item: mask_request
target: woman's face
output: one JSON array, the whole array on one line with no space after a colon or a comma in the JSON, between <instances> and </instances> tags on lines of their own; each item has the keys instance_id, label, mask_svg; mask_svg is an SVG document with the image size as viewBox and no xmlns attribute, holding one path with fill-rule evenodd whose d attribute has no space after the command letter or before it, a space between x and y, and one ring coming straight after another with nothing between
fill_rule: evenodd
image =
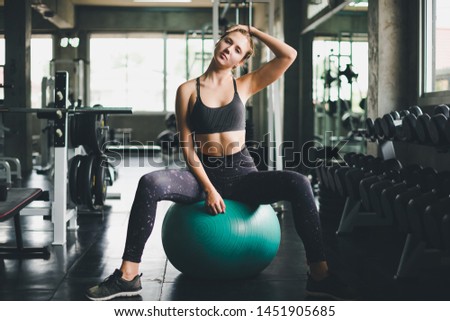
<instances>
[{"instance_id":1,"label":"woman's face","mask_svg":"<svg viewBox=\"0 0 450 321\"><path fill-rule=\"evenodd\" d=\"M246 36L239 32L232 32L227 35L217 43L214 53L215 59L219 64L231 68L236 67L242 63L245 56L250 50L250 45L248 40Z\"/></svg>"}]
</instances>

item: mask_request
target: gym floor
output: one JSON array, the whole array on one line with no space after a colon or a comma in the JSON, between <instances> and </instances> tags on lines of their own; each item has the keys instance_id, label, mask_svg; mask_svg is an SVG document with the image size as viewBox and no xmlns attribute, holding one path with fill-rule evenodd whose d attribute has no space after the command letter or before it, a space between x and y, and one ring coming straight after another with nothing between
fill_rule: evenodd
<instances>
[{"instance_id":1,"label":"gym floor","mask_svg":"<svg viewBox=\"0 0 450 321\"><path fill-rule=\"evenodd\" d=\"M118 168L119 178L108 188L108 192L121 194L121 200L108 199L103 214L85 213L78 216L79 228L75 231L68 231L67 242L64 246L52 246L50 259L0 259L0 300L85 300L84 290L102 280L120 266L122 252L125 240L128 216L138 180L143 174L155 170L145 158L128 157ZM288 203L285 212L279 215L282 231L282 241L277 257L259 276L247 280L220 282L194 280L184 277L167 261L162 247L160 231L164 214L171 202L161 202L158 207L157 220L153 233L147 244L141 266L143 289L141 296L121 300L142 300L146 301L165 300L225 300L238 300L283 301L317 299L305 297L307 270L303 246L294 229ZM337 237L335 233L339 218L337 213L322 218L325 238L330 266L346 281L358 289L362 300L450 300L450 277L444 269L424 269L419 278L407 280L394 280L393 276L403 247L404 237L398 234L394 228L359 228L349 235ZM52 224L40 216L22 216L22 227L25 246L43 246L51 244L53 237ZM0 244L14 246L14 231L12 220L0 224ZM49 189L51 185L46 177L34 173L22 183L26 186ZM39 202L34 202L37 207Z\"/></svg>"}]
</instances>

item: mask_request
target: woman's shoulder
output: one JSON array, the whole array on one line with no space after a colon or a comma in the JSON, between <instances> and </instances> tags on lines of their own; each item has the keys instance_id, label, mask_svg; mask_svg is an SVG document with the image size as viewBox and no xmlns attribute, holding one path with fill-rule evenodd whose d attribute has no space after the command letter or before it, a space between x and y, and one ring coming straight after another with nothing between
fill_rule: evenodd
<instances>
[{"instance_id":1,"label":"woman's shoulder","mask_svg":"<svg viewBox=\"0 0 450 321\"><path fill-rule=\"evenodd\" d=\"M179 86L177 90L177 100L184 101L188 101L190 105L195 98L196 96L196 79L192 79L185 82L180 85Z\"/></svg>"},{"instance_id":2,"label":"woman's shoulder","mask_svg":"<svg viewBox=\"0 0 450 321\"><path fill-rule=\"evenodd\" d=\"M183 83L178 87L179 91L190 91L194 89L195 90L196 83L196 79L191 79Z\"/></svg>"}]
</instances>

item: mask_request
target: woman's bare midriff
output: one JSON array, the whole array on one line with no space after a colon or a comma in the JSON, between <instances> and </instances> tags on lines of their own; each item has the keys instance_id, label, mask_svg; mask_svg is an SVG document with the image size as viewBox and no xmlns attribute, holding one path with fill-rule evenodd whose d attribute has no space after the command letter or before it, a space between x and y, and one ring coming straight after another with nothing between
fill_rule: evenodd
<instances>
[{"instance_id":1,"label":"woman's bare midriff","mask_svg":"<svg viewBox=\"0 0 450 321\"><path fill-rule=\"evenodd\" d=\"M244 147L245 143L245 130L238 131L233 131L220 133L206 134L195 134L195 143L200 152L205 155L216 156L221 156L230 155L238 152Z\"/></svg>"}]
</instances>

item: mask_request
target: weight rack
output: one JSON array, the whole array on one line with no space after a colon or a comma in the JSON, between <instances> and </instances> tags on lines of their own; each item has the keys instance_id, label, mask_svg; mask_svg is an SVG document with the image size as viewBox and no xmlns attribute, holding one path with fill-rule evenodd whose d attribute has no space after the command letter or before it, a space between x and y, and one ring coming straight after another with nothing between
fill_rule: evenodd
<instances>
[{"instance_id":1,"label":"weight rack","mask_svg":"<svg viewBox=\"0 0 450 321\"><path fill-rule=\"evenodd\" d=\"M394 214L398 224L400 233L405 235L405 240L394 277L398 279L418 276L425 263L427 267L450 267L449 242L450 234L449 225L450 215L447 211L447 207L438 207L442 197L438 192L428 195L429 189L420 190L418 186L414 191L418 191L413 195L408 186L404 193L405 200L418 200L422 194L427 197L423 202L425 208L416 207L417 216L413 216L408 209L408 217L405 218L412 227L405 229L405 222L399 220L396 201L395 214L391 208L392 204L388 205L389 196L387 196L388 190L394 194L402 191L394 184L398 183L387 184L383 181L392 180L393 177L386 177L379 180L370 177L360 179L359 189L362 195L355 196L353 192L348 189L344 192L346 200L342 210L339 225L337 229L337 234L351 233L356 226L394 226ZM360 136L377 143L380 157L383 161L396 160L394 141L404 141L397 132L404 133L400 122L392 121L395 131L386 130L393 126L381 126L390 114L378 118L378 129L369 126L364 130L360 130ZM318 172L321 184L327 189L333 189L333 184L328 181L326 174L337 177L340 165L335 165L336 170L331 167L328 171L322 166ZM424 219L426 213L431 214L430 208L441 212L442 219L435 221L437 227L433 230L436 234L431 233L430 225L426 226ZM439 151L448 151L448 145L437 143L441 141L436 139L427 143L419 139L407 140L407 142L434 147ZM367 188L370 184L370 195L363 195L364 184ZM437 179L446 172L439 173L431 167L426 167L435 173ZM367 206L366 197L370 197L371 206ZM449 117L443 117L447 126L449 121ZM383 209L377 208L376 199L381 205ZM404 166L415 166L419 167L418 163ZM382 177L382 174L377 174L372 177ZM436 118L442 114L435 112ZM428 222L434 218L429 215ZM441 109L448 106L438 105ZM378 200L374 195L381 195ZM442 229L438 232L436 228ZM384 135L379 135L382 131ZM417 116L414 112L412 115Z\"/></svg>"},{"instance_id":2,"label":"weight rack","mask_svg":"<svg viewBox=\"0 0 450 321\"><path fill-rule=\"evenodd\" d=\"M68 118L68 113L86 113L109 114L132 114L131 108L107 107L97 109L93 108L80 110L70 109L67 107L69 84L68 82L69 76L67 71L58 71L55 75L55 107L32 110L23 108L2 108L0 111L7 112L37 112L39 118L46 118L54 120L53 132L54 138L54 158L53 199L50 199L52 205L48 208L42 207L27 207L22 212L23 215L39 215L50 216L54 229L54 234L53 245L65 245L67 238L67 229L75 231L78 227L76 222L78 210L77 206L70 208L68 205L68 166L69 154L74 157L77 153L76 149L68 147L68 136L69 131Z\"/></svg>"}]
</instances>

